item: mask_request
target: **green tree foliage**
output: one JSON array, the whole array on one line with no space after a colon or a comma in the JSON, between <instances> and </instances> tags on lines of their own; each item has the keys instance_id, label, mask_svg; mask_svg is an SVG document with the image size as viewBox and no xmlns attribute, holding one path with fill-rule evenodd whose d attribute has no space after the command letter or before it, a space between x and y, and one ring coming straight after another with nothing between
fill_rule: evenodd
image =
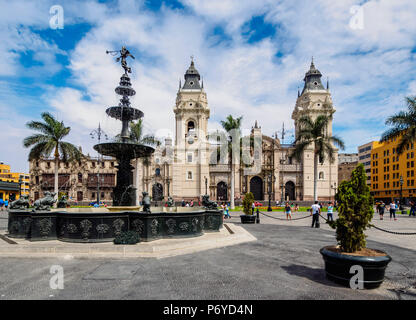
<instances>
[{"instance_id":1,"label":"green tree foliage","mask_svg":"<svg viewBox=\"0 0 416 320\"><path fill-rule=\"evenodd\" d=\"M243 211L246 215L250 215L253 214L252 211L252 204L254 201L254 197L253 193L249 192L247 193L246 193L243 199Z\"/></svg>"},{"instance_id":2,"label":"green tree foliage","mask_svg":"<svg viewBox=\"0 0 416 320\"><path fill-rule=\"evenodd\" d=\"M386 119L386 125L393 126L382 134L380 142L385 142L390 140L393 138L400 137L400 141L398 144L397 151L399 155L403 153L408 145L416 140L416 96L412 97L406 97L407 111L400 111Z\"/></svg>"},{"instance_id":3,"label":"green tree foliage","mask_svg":"<svg viewBox=\"0 0 416 320\"><path fill-rule=\"evenodd\" d=\"M300 161L305 150L312 146L314 147L314 201L318 200L317 190L318 172L318 163L323 164L327 156L330 163L334 163L336 150L334 146L338 146L343 151L345 147L342 139L336 136L328 134L328 124L332 117L324 115L320 115L314 120L309 116L304 116L299 119L300 128L295 141L295 148L292 154L299 161Z\"/></svg>"},{"instance_id":4,"label":"green tree foliage","mask_svg":"<svg viewBox=\"0 0 416 320\"><path fill-rule=\"evenodd\" d=\"M336 229L336 238L340 246L342 251L350 253L358 251L365 247L366 243L364 231L369 225L374 213L373 206L374 200L366 183L366 176L363 164L359 164L353 172L349 181L344 181L339 185L337 193L335 197L338 203L338 214L339 218L330 225Z\"/></svg>"}]
</instances>

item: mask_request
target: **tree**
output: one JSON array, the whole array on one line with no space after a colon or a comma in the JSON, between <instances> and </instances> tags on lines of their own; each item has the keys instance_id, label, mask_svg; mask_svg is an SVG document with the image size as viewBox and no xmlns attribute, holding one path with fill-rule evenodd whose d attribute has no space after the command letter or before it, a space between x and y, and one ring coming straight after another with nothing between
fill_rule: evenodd
<instances>
[{"instance_id":1,"label":"tree","mask_svg":"<svg viewBox=\"0 0 416 320\"><path fill-rule=\"evenodd\" d=\"M243 211L246 215L250 215L255 213L252 210L252 205L254 201L254 197L253 193L249 192L247 193L246 193L243 199Z\"/></svg>"},{"instance_id":2,"label":"tree","mask_svg":"<svg viewBox=\"0 0 416 320\"><path fill-rule=\"evenodd\" d=\"M140 119L136 122L130 122L130 132L129 139L133 142L139 144L143 144L153 146L158 146L162 143L155 136L150 134L144 135L143 124L143 119ZM136 173L135 182L137 190L136 201L137 203L139 200L139 192L138 188L139 182L139 175L138 164L139 160L137 157L135 160L135 171ZM148 167L150 163L150 158L143 158L143 164ZM115 139L119 140L122 138L118 134Z\"/></svg>"},{"instance_id":3,"label":"tree","mask_svg":"<svg viewBox=\"0 0 416 320\"><path fill-rule=\"evenodd\" d=\"M58 175L59 163L61 160L64 162L75 160L79 161L82 154L77 147L70 143L62 141L63 138L68 135L71 129L70 127L66 127L62 121L61 122L56 119L48 112L45 112L40 115L45 122L35 121L31 121L26 124L27 128L40 132L32 135L25 138L23 142L24 148L32 147L29 153L29 161L36 160L44 157L46 158L50 156L53 151L55 166L54 188L55 198L58 198Z\"/></svg>"},{"instance_id":4,"label":"tree","mask_svg":"<svg viewBox=\"0 0 416 320\"><path fill-rule=\"evenodd\" d=\"M242 116L237 118L233 118L230 114L225 121L220 122L222 126L228 135L228 145L230 161L231 177L231 209L235 208L234 198L235 198L234 194L235 184L235 171L234 173L235 159L236 155L233 146L237 143L238 149L240 151L240 142L241 128ZM239 141L233 141L233 138Z\"/></svg>"},{"instance_id":5,"label":"tree","mask_svg":"<svg viewBox=\"0 0 416 320\"><path fill-rule=\"evenodd\" d=\"M406 102L408 109L407 111L401 111L389 117L385 122L386 125L394 126L383 133L380 142L385 142L397 137L402 137L397 147L397 152L400 156L403 153L408 145L416 140L416 96L412 97L406 97Z\"/></svg>"},{"instance_id":6,"label":"tree","mask_svg":"<svg viewBox=\"0 0 416 320\"><path fill-rule=\"evenodd\" d=\"M317 195L318 167L318 163L323 164L327 156L332 164L335 160L335 150L334 145L339 147L340 149L344 150L344 142L339 137L328 135L327 127L331 118L325 115L319 115L314 121L308 116L304 116L299 119L300 130L299 130L298 135L295 141L295 148L292 155L299 161L300 161L305 150L311 146L314 148L314 202L318 199Z\"/></svg>"},{"instance_id":7,"label":"tree","mask_svg":"<svg viewBox=\"0 0 416 320\"><path fill-rule=\"evenodd\" d=\"M349 181L344 181L339 185L337 193L335 197L338 204L338 220L329 224L336 229L336 238L343 252L355 252L364 248L366 244L364 231L368 226L374 214L373 205L374 201L366 182L366 176L363 164L359 164L353 172Z\"/></svg>"}]
</instances>

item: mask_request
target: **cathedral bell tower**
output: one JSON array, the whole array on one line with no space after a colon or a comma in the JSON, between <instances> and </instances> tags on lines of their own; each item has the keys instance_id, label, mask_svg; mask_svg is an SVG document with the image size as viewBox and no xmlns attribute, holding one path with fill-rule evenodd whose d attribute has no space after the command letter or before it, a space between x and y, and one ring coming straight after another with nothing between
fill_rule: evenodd
<instances>
[{"instance_id":1,"label":"cathedral bell tower","mask_svg":"<svg viewBox=\"0 0 416 320\"><path fill-rule=\"evenodd\" d=\"M205 179L209 179L209 164L208 160L209 150L209 145L207 141L207 127L210 114L207 100L207 96L204 90L200 75L194 64L193 58L191 58L191 63L184 76L185 80L183 87L180 80L174 109L175 117L175 159L173 169L173 195L175 198L196 199L205 193Z\"/></svg>"},{"instance_id":2,"label":"cathedral bell tower","mask_svg":"<svg viewBox=\"0 0 416 320\"><path fill-rule=\"evenodd\" d=\"M292 118L295 122L295 134L297 138L300 128L299 119L304 116L308 116L314 121L320 115L327 115L330 119L326 129L327 135L332 135L332 117L336 110L333 105L328 82L325 89L321 81L322 74L315 66L312 57L310 68L306 73L304 79L304 87L301 93L299 93L294 110L292 114ZM318 164L318 183L317 188L318 200L334 200L333 187L338 185L338 177L337 173L338 161L338 153L336 150L334 163L329 163L328 156L323 164ZM303 200L313 200L314 168L314 146L310 145L305 151L302 157L303 185Z\"/></svg>"}]
</instances>

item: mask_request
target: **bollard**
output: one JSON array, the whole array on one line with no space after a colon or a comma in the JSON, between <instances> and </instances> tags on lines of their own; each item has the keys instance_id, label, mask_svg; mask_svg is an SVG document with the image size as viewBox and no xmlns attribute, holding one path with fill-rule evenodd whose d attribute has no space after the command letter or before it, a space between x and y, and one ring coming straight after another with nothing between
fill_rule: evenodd
<instances>
[{"instance_id":1,"label":"bollard","mask_svg":"<svg viewBox=\"0 0 416 320\"><path fill-rule=\"evenodd\" d=\"M256 223L259 224L260 222L259 210L257 207L256 216Z\"/></svg>"}]
</instances>

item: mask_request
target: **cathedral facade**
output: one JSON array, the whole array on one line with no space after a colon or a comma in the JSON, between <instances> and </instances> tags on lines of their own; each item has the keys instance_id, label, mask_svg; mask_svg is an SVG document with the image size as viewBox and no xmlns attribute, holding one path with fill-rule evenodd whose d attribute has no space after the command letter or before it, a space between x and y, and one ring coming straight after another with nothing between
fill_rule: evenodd
<instances>
[{"instance_id":1,"label":"cathedral facade","mask_svg":"<svg viewBox=\"0 0 416 320\"><path fill-rule=\"evenodd\" d=\"M252 192L257 200L268 200L309 201L313 200L314 174L314 145L304 151L302 158L299 162L291 155L294 148L294 144L282 144L277 136L271 137L263 134L257 120L251 129L251 140L260 141L259 148L252 148L249 152L251 164L239 161L232 165L227 157L218 157L218 145L209 140L208 124L210 113L207 96L199 73L193 61L184 76L184 84L180 83L173 112L175 119L175 131L174 144L171 138L166 138L164 144L157 148L150 159L138 160L135 165L134 180L140 197L142 191L147 191L152 197L152 201L164 201L169 195L176 201L199 200L202 194L209 194L211 199L220 201L230 200L232 170L235 178L234 189L235 200L239 200L248 192ZM332 116L335 111L333 106L328 84L325 89L321 81L322 75L312 62L304 78L304 88L298 95L292 115L294 121L296 138L300 129L299 120L302 116L309 115L313 120L323 113L331 118L326 129L328 134L332 134ZM332 200L334 196L338 181L338 155L336 151L335 162L330 163L328 159L322 164L318 164L318 177L317 192L319 200Z\"/></svg>"}]
</instances>

